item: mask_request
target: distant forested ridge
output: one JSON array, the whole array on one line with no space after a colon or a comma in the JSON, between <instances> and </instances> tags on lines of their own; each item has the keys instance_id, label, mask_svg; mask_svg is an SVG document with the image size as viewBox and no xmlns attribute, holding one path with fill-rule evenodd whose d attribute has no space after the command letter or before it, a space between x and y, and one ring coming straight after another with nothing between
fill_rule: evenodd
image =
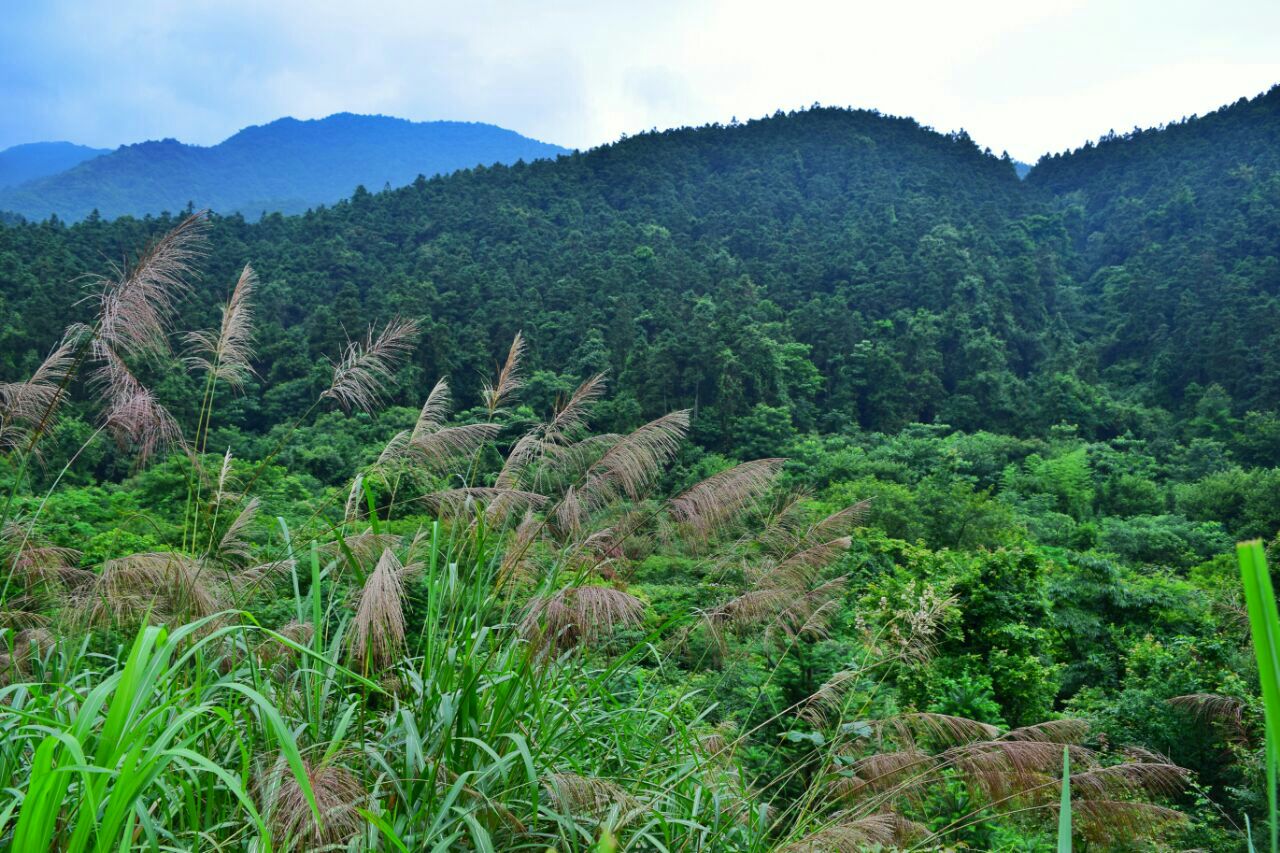
<instances>
[{"instance_id":1,"label":"distant forested ridge","mask_svg":"<svg viewBox=\"0 0 1280 853\"><path fill-rule=\"evenodd\" d=\"M248 127L213 147L187 145L172 139L127 145L93 159L69 160L58 169L27 170L19 180L5 181L5 155L40 146L23 146L0 153L0 187L22 183L0 191L0 208L38 221L52 214L74 222L98 211L102 216L141 215L180 210L190 203L226 214L239 212L255 218L264 211L296 213L347 197L358 186L403 186L419 175L444 174L475 166L557 156L567 150L493 125L447 121L415 122L394 118L343 113L316 120L280 119L265 125Z\"/></svg>"},{"instance_id":2,"label":"distant forested ridge","mask_svg":"<svg viewBox=\"0 0 1280 853\"><path fill-rule=\"evenodd\" d=\"M92 158L108 153L108 149L98 149L66 142L38 142L13 146L0 151L0 188L15 186L32 180L61 172Z\"/></svg>"},{"instance_id":3,"label":"distant forested ridge","mask_svg":"<svg viewBox=\"0 0 1280 853\"><path fill-rule=\"evenodd\" d=\"M1086 437L1171 436L1191 422L1208 431L1276 407L1280 394L1280 98L1280 88L1204 117L1119 137L1044 159L1021 181L1012 160L984 152L964 133L946 135L878 112L816 108L733 125L648 133L554 160L482 167L348 200L301 216L215 216L204 282L190 298L209 324L244 262L261 273L259 379L236 404L236 428L258 434L292 417L327 379L323 354L335 352L360 323L397 314L423 319L422 343L403 377L403 403L417 403L436 376L450 375L460 404L476 404L480 384L518 329L530 339L531 395L546 405L592 371L609 370L614 397L597 411L603 427L620 429L678 407L694 410L692 435L703 447L746 455L769 453L799 432L895 431L916 421L1026 435L1069 423ZM58 221L0 227L0 375L25 376L77 310L77 276L123 254L173 223L167 218L92 219L70 226Z\"/></svg>"}]
</instances>

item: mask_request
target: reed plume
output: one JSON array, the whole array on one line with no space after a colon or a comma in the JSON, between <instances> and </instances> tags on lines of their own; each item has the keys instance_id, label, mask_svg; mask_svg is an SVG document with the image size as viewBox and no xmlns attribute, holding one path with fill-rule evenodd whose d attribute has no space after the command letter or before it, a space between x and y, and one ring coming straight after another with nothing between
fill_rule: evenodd
<instances>
[{"instance_id":1,"label":"reed plume","mask_svg":"<svg viewBox=\"0 0 1280 853\"><path fill-rule=\"evenodd\" d=\"M390 548L385 548L374 570L368 577L359 595L349 641L349 651L354 660L379 668L389 666L398 659L404 648L405 634L405 619L403 609L403 579L405 568Z\"/></svg>"},{"instance_id":2,"label":"reed plume","mask_svg":"<svg viewBox=\"0 0 1280 853\"><path fill-rule=\"evenodd\" d=\"M253 320L252 298L258 282L256 272L247 264L237 280L228 303L223 307L220 325L217 331L199 331L186 333L185 340L189 348L189 353L184 360L192 368L210 374L213 379L224 381L233 388L241 388L253 373L250 363L253 357L251 341Z\"/></svg>"},{"instance_id":3,"label":"reed plume","mask_svg":"<svg viewBox=\"0 0 1280 853\"><path fill-rule=\"evenodd\" d=\"M205 235L209 224L204 211L190 215L155 242L132 264L117 267L112 277L102 279L97 301L96 339L98 343L126 357L169 352L168 333L178 299L189 290L188 278L193 272L193 263L205 255Z\"/></svg>"},{"instance_id":4,"label":"reed plume","mask_svg":"<svg viewBox=\"0 0 1280 853\"><path fill-rule=\"evenodd\" d=\"M353 341L349 343L342 357L334 366L331 384L321 395L322 399L334 399L346 412L354 409L372 413L385 395L396 369L412 350L419 329L416 322L395 317L375 336L371 327L363 341Z\"/></svg>"},{"instance_id":5,"label":"reed plume","mask_svg":"<svg viewBox=\"0 0 1280 853\"><path fill-rule=\"evenodd\" d=\"M490 419L502 408L506 401L523 386L522 369L521 363L526 349L526 343L521 333L517 332L511 343L505 362L499 372L495 383L491 384L486 383L482 392L482 397Z\"/></svg>"}]
</instances>

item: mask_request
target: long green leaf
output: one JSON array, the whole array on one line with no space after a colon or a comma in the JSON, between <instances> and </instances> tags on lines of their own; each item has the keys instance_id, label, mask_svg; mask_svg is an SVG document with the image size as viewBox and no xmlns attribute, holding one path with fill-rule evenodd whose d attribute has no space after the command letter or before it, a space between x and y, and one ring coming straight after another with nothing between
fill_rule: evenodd
<instances>
[{"instance_id":1,"label":"long green leaf","mask_svg":"<svg viewBox=\"0 0 1280 853\"><path fill-rule=\"evenodd\" d=\"M1267 798L1270 822L1270 848L1273 853L1280 853L1280 820L1277 797L1277 771L1280 764L1280 618L1262 544L1259 540L1238 543L1237 551L1258 668L1264 708L1266 751Z\"/></svg>"},{"instance_id":2,"label":"long green leaf","mask_svg":"<svg viewBox=\"0 0 1280 853\"><path fill-rule=\"evenodd\" d=\"M1061 788L1061 796L1058 828L1057 853L1072 853L1072 818L1070 780L1070 759L1069 748L1064 746L1063 753L1063 768Z\"/></svg>"}]
</instances>

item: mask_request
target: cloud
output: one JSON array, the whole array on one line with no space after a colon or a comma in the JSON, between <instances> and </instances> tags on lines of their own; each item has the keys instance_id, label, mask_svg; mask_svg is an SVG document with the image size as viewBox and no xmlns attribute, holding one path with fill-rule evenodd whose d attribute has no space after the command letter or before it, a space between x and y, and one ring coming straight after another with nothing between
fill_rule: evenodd
<instances>
[{"instance_id":1,"label":"cloud","mask_svg":"<svg viewBox=\"0 0 1280 853\"><path fill-rule=\"evenodd\" d=\"M1104 131L1169 120L1262 90L1280 78L1280 4L1269 2L1005 2L756 2L652 0L646 4L532 0L437 3L400 0L180 3L169 0L122 0L96 4L52 0L37 4L12 4L0 37L0 146L56 137L102 146L168 136L211 145L242 127L289 115L310 119L339 111L378 112L412 118L487 121L563 145L586 147L645 129L758 116L815 102L876 108L948 130L964 126L981 143L1026 159L1077 144Z\"/></svg>"}]
</instances>

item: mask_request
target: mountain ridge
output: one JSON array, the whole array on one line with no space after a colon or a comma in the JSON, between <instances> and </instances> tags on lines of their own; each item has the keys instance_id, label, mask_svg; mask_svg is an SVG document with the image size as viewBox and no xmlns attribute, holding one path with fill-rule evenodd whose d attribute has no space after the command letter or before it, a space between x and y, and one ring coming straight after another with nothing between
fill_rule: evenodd
<instances>
[{"instance_id":1,"label":"mountain ridge","mask_svg":"<svg viewBox=\"0 0 1280 853\"><path fill-rule=\"evenodd\" d=\"M532 340L529 368L608 369L631 412L651 415L680 406L698 409L694 436L710 448L734 448L744 418L771 418L785 408L797 429L839 430L850 424L888 433L915 422L1032 434L1066 423L1093 437L1148 433L1172 412L1187 413L1208 391L1238 413L1272 408L1280 387L1280 165L1270 143L1280 124L1268 94L1150 137L1160 143L1088 145L1038 177L1019 180L1014 162L983 150L964 132L942 134L908 119L868 110L813 108L740 123L651 131L557 159L471 169L382 192L361 192L315 213L253 222L215 215L207 279L228 282L249 261L263 279L263 407L244 424L254 430L289 417L291 389L316 380L314 366L346 342L346 317L399 314L430 319L418 371L427 376L452 375L459 400L478 399L475 384L520 329ZM23 363L39 358L34 344L56 337L76 297L38 283L67 281L173 222L159 218L63 226L38 223L0 230L0 296L25 319L9 347ZM212 324L224 292L219 286L196 293ZM1220 161L1203 161L1205 146L1227 152ZM1241 347L1242 333L1260 344Z\"/></svg>"},{"instance_id":2,"label":"mountain ridge","mask_svg":"<svg viewBox=\"0 0 1280 853\"><path fill-rule=\"evenodd\" d=\"M111 149L95 148L65 141L39 141L15 145L0 151L0 189L19 185L26 182L62 172L89 159L110 153Z\"/></svg>"},{"instance_id":3,"label":"mountain ridge","mask_svg":"<svg viewBox=\"0 0 1280 853\"><path fill-rule=\"evenodd\" d=\"M416 122L387 116L338 113L321 119L301 120L289 117L245 128L214 146L190 145L171 138L133 143L75 165L61 173L40 177L0 191L0 208L38 220L53 214L75 222L95 210L107 218L181 210L189 203L227 213L254 215L265 211L295 213L349 196L359 186L378 188L407 184L420 174L430 176L481 165L557 156L569 151L490 124L452 121Z\"/></svg>"}]
</instances>

